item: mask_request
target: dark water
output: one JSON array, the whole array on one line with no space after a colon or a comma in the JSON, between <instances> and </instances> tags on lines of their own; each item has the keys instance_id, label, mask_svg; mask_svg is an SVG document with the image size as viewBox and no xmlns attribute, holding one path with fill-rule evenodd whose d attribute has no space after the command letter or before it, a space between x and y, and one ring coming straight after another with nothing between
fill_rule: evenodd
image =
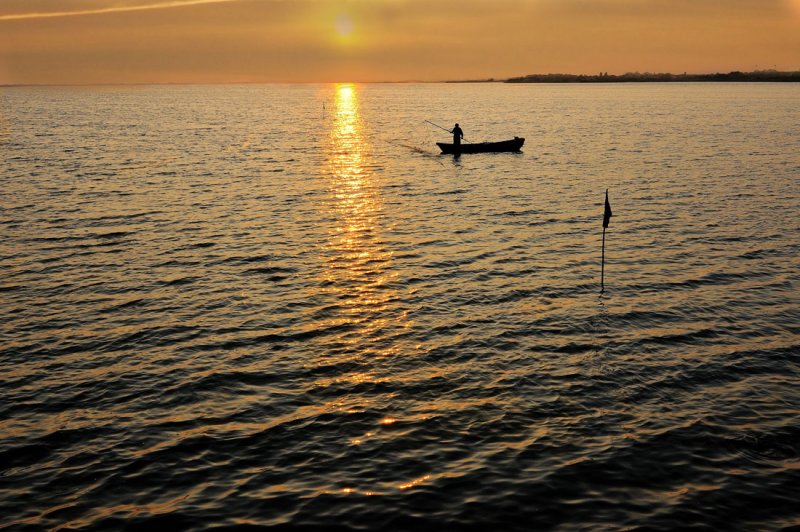
<instances>
[{"instance_id":1,"label":"dark water","mask_svg":"<svg viewBox=\"0 0 800 532\"><path fill-rule=\"evenodd\" d=\"M265 86L50 89L13 88L0 91L0 228L0 524L11 529L205 528L235 525L383 530L674 529L684 525L722 530L800 528L800 294L800 86L771 84L563 86L473 85ZM470 141L527 137L523 154L439 157L432 143L448 136L423 123L426 118L450 127L458 120ZM602 201L607 187L614 213L606 238L606 292L599 296Z\"/></svg>"}]
</instances>

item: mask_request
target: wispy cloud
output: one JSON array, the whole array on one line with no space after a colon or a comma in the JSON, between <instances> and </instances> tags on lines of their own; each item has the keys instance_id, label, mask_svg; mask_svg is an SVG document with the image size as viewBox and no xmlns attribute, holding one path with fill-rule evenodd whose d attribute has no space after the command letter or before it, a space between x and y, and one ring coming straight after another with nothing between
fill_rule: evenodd
<instances>
[{"instance_id":1,"label":"wispy cloud","mask_svg":"<svg viewBox=\"0 0 800 532\"><path fill-rule=\"evenodd\" d=\"M99 8L69 11L49 12L37 12L0 15L0 21L64 17L90 15L134 11L139 11L181 7L204 4L209 4L233 2L239 0L170 0L168 1L154 2L149 4L122 6L114 6L103 8Z\"/></svg>"}]
</instances>

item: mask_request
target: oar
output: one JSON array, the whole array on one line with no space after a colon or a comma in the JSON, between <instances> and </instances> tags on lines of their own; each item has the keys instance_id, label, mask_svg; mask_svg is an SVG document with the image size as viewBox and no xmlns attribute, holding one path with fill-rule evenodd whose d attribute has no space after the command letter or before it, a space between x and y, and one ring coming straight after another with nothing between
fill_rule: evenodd
<instances>
[{"instance_id":1,"label":"oar","mask_svg":"<svg viewBox=\"0 0 800 532\"><path fill-rule=\"evenodd\" d=\"M452 130L449 130L432 122L428 120L423 120L426 122L438 128L448 132L452 134ZM472 143L466 139L462 137L463 138L461 139L465 141L463 142Z\"/></svg>"}]
</instances>

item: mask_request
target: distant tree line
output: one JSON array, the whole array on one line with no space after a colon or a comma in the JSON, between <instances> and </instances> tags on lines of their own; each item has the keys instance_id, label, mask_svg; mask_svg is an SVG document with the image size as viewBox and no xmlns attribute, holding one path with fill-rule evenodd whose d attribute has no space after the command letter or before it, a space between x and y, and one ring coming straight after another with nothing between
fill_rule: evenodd
<instances>
[{"instance_id":1,"label":"distant tree line","mask_svg":"<svg viewBox=\"0 0 800 532\"><path fill-rule=\"evenodd\" d=\"M554 74L534 74L507 79L506 83L604 83L627 82L800 82L800 71L790 72L784 72L773 70L757 70L759 71L747 72L735 71L727 73L701 74L642 73L637 72L618 75L611 75L602 72L596 75Z\"/></svg>"}]
</instances>

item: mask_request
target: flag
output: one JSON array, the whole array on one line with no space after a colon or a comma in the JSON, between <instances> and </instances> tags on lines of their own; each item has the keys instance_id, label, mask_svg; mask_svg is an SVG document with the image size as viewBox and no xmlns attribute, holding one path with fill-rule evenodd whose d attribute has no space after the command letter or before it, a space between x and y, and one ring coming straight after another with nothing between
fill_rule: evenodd
<instances>
[{"instance_id":1,"label":"flag","mask_svg":"<svg viewBox=\"0 0 800 532\"><path fill-rule=\"evenodd\" d=\"M610 206L608 198L608 190L606 190L605 203L604 213L603 220L603 228L607 228L609 224L610 218L613 216Z\"/></svg>"}]
</instances>

